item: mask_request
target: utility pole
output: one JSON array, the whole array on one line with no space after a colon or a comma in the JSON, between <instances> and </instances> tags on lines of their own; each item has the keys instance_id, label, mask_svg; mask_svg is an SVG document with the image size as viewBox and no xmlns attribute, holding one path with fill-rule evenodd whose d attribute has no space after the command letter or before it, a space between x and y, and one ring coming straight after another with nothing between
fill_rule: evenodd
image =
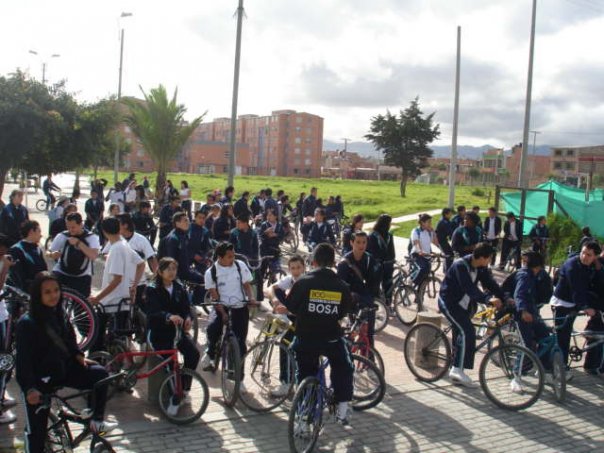
<instances>
[{"instance_id":1,"label":"utility pole","mask_svg":"<svg viewBox=\"0 0 604 453\"><path fill-rule=\"evenodd\" d=\"M536 153L536 136L542 132L538 131L531 131L529 132L533 134L533 148L532 152L533 160L531 167L531 180L534 176L534 174L536 162L536 157L535 159Z\"/></svg>"},{"instance_id":2,"label":"utility pole","mask_svg":"<svg viewBox=\"0 0 604 453\"><path fill-rule=\"evenodd\" d=\"M241 46L242 28L242 24L244 13L244 9L243 0L239 0L239 5L237 11L237 30L236 41L235 64L234 71L233 92L232 103L231 124L229 150L228 181L228 186L234 186L235 167L236 159L235 160L236 144L237 112L240 68Z\"/></svg>"},{"instance_id":3,"label":"utility pole","mask_svg":"<svg viewBox=\"0 0 604 453\"><path fill-rule=\"evenodd\" d=\"M533 0L532 10L531 28L529 50L529 59L527 83L525 113L523 135L522 149L519 172L518 187L523 188L527 188L526 172L528 152L529 133L530 125L533 71L534 51L535 36L536 16L537 0ZM524 217L524 204L522 204L521 209L520 216Z\"/></svg>"},{"instance_id":4,"label":"utility pole","mask_svg":"<svg viewBox=\"0 0 604 453\"><path fill-rule=\"evenodd\" d=\"M123 60L124 42L124 38L125 32L123 27L121 27L119 39L120 39L120 53L119 68L118 87L117 100L119 104L121 98L122 86ZM116 130L115 139L114 166L114 184L118 183L119 161L119 155L120 143L119 130ZM120 18L132 17L132 13L121 12Z\"/></svg>"},{"instance_id":5,"label":"utility pole","mask_svg":"<svg viewBox=\"0 0 604 453\"><path fill-rule=\"evenodd\" d=\"M448 206L452 209L454 208L455 194L455 188L457 164L457 141L458 131L459 109L460 79L461 46L461 27L457 26L457 46L456 69L455 90L454 111L451 152L449 174L449 195Z\"/></svg>"}]
</instances>

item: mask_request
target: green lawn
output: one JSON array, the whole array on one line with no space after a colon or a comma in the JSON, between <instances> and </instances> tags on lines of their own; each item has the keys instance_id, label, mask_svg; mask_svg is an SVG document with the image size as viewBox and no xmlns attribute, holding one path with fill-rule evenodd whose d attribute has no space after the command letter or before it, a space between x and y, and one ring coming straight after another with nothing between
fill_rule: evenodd
<instances>
[{"instance_id":1,"label":"green lawn","mask_svg":"<svg viewBox=\"0 0 604 453\"><path fill-rule=\"evenodd\" d=\"M295 200L301 191L308 193L313 186L318 187L318 196L326 202L329 195L341 195L345 204L346 215L350 216L361 212L369 220L373 220L383 213L388 213L394 217L429 210L439 209L445 206L448 200L448 187L440 185L409 184L407 188L407 198L400 198L398 182L319 179L310 179L256 176L237 176L235 180L236 193L246 190L254 193L265 187L271 187L275 192L281 188ZM217 188L224 190L227 180L226 176L172 173L168 176L178 188L182 179L187 180L196 200L205 200L205 194ZM475 187L460 186L456 188L456 204L463 204L467 206L478 205L484 208L493 203L494 188L483 188L485 196L478 197L471 194ZM113 180L113 172L99 172L99 176L111 181ZM153 188L156 174L147 174ZM127 173L120 173L120 180L126 179ZM142 180L143 173L137 173L137 179Z\"/></svg>"},{"instance_id":2,"label":"green lawn","mask_svg":"<svg viewBox=\"0 0 604 453\"><path fill-rule=\"evenodd\" d=\"M393 228L391 229L391 233L396 236L403 237L409 239L411 235L413 229L418 226L418 220L413 220L411 221L404 222L397 224L393 225ZM433 219L433 224L441 217L436 215Z\"/></svg>"}]
</instances>

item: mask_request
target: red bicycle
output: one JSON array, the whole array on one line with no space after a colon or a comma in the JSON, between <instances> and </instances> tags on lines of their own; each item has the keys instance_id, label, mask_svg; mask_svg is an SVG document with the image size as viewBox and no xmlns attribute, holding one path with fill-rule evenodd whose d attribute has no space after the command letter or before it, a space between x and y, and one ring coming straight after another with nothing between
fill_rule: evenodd
<instances>
[{"instance_id":1,"label":"red bicycle","mask_svg":"<svg viewBox=\"0 0 604 453\"><path fill-rule=\"evenodd\" d=\"M165 418L171 422L178 425L188 424L200 418L207 408L209 401L209 391L206 381L194 370L182 367L179 361L177 345L182 335L182 329L178 328L175 336L173 349L152 351L120 352L113 356L106 352L101 351L90 354L90 359L100 363L112 374L119 372L123 372L122 376L111 385L109 394L113 395L117 390L130 391L136 384L139 379L144 379L163 371L168 373L159 388L157 400L160 409ZM142 372L135 366L136 358L144 358L153 356L158 357L162 360L147 372Z\"/></svg>"},{"instance_id":2,"label":"red bicycle","mask_svg":"<svg viewBox=\"0 0 604 453\"><path fill-rule=\"evenodd\" d=\"M377 310L377 308L371 308L367 307L359 309L356 315L351 316L352 324L347 330L346 337L351 353L368 359L373 362L383 375L385 371L384 362L380 354L370 340L368 333L368 329L369 315Z\"/></svg>"}]
</instances>

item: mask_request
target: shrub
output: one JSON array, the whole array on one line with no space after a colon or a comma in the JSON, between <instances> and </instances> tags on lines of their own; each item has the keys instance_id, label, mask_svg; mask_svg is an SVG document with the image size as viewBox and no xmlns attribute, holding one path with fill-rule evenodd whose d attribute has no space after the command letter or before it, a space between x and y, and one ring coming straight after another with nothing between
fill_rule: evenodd
<instances>
[{"instance_id":1,"label":"shrub","mask_svg":"<svg viewBox=\"0 0 604 453\"><path fill-rule=\"evenodd\" d=\"M485 196L485 193L483 189L477 188L473 190L472 189L471 195L479 197L481 197Z\"/></svg>"},{"instance_id":2,"label":"shrub","mask_svg":"<svg viewBox=\"0 0 604 453\"><path fill-rule=\"evenodd\" d=\"M550 214L547 221L550 239L548 249L552 265L557 266L564 262L567 257L567 252L570 245L575 251L578 247L582 234L581 228L570 218L557 214Z\"/></svg>"}]
</instances>

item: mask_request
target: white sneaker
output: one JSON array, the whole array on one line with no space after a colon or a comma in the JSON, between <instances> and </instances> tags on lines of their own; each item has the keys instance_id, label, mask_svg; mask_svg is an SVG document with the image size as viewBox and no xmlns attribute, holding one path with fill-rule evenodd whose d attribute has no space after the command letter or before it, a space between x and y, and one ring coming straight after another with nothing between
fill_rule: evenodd
<instances>
[{"instance_id":1,"label":"white sneaker","mask_svg":"<svg viewBox=\"0 0 604 453\"><path fill-rule=\"evenodd\" d=\"M463 369L455 367L452 367L449 373L449 379L455 384L459 384L466 387L471 388L475 388L479 385L474 382L471 378L464 373Z\"/></svg>"},{"instance_id":2,"label":"white sneaker","mask_svg":"<svg viewBox=\"0 0 604 453\"><path fill-rule=\"evenodd\" d=\"M106 434L112 431L117 428L118 424L119 423L115 423L104 421L91 420L89 425L91 430L96 433L101 434Z\"/></svg>"},{"instance_id":3,"label":"white sneaker","mask_svg":"<svg viewBox=\"0 0 604 453\"><path fill-rule=\"evenodd\" d=\"M10 411L6 411L0 414L0 425L5 424L9 424L14 423L17 419L16 415L14 414Z\"/></svg>"},{"instance_id":4,"label":"white sneaker","mask_svg":"<svg viewBox=\"0 0 604 453\"><path fill-rule=\"evenodd\" d=\"M166 410L167 415L171 416L173 417L177 415L180 407L180 404L175 404L171 401L167 409Z\"/></svg>"},{"instance_id":5,"label":"white sneaker","mask_svg":"<svg viewBox=\"0 0 604 453\"><path fill-rule=\"evenodd\" d=\"M510 390L514 393L520 394L524 391L521 383L519 379L518 378L514 378L510 383Z\"/></svg>"},{"instance_id":6,"label":"white sneaker","mask_svg":"<svg viewBox=\"0 0 604 453\"><path fill-rule=\"evenodd\" d=\"M212 359L206 352L202 358L200 366L203 371L213 371L214 369L213 359Z\"/></svg>"},{"instance_id":7,"label":"white sneaker","mask_svg":"<svg viewBox=\"0 0 604 453\"><path fill-rule=\"evenodd\" d=\"M289 394L290 390L290 385L285 383L281 383L279 387L270 390L270 395L278 398L283 397Z\"/></svg>"},{"instance_id":8,"label":"white sneaker","mask_svg":"<svg viewBox=\"0 0 604 453\"><path fill-rule=\"evenodd\" d=\"M240 383L239 392L241 394L247 394L251 393L249 391L244 384L244 382L242 382Z\"/></svg>"}]
</instances>

